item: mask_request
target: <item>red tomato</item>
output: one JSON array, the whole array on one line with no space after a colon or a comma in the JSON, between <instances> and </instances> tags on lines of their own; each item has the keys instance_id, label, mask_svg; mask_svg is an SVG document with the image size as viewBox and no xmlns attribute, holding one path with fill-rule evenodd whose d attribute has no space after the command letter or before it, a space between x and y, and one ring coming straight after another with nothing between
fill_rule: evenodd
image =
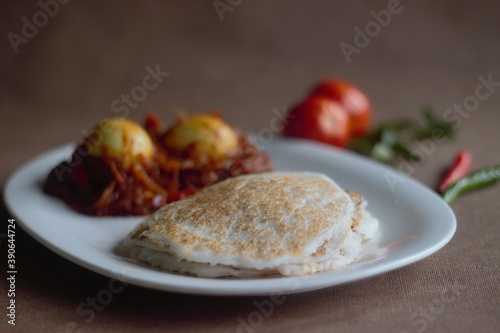
<instances>
[{"instance_id":1,"label":"red tomato","mask_svg":"<svg viewBox=\"0 0 500 333\"><path fill-rule=\"evenodd\" d=\"M350 118L351 136L357 137L362 136L368 132L370 124L372 112L370 101L364 93L355 86L347 82L339 80L326 80L319 83L312 91L311 96L322 96L337 101L345 107L349 114Z\"/></svg>"},{"instance_id":2,"label":"red tomato","mask_svg":"<svg viewBox=\"0 0 500 333\"><path fill-rule=\"evenodd\" d=\"M342 147L346 147L349 137L349 116L345 108L337 102L321 97L310 97L298 104L289 112L285 121L284 135L289 136L310 139Z\"/></svg>"}]
</instances>

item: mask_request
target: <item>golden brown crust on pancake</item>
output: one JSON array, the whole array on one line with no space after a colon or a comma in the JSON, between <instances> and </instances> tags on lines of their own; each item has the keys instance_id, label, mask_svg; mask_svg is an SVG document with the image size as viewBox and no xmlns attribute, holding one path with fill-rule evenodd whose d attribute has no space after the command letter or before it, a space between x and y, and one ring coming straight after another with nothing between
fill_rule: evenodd
<instances>
[{"instance_id":1,"label":"golden brown crust on pancake","mask_svg":"<svg viewBox=\"0 0 500 333\"><path fill-rule=\"evenodd\" d=\"M215 264L237 265L241 267L262 268L301 260L312 254L327 240L340 244L343 240L352 223L353 204L349 196L332 181L324 176L313 173L296 173L277 172L258 175L236 177L208 187L193 196L166 206L153 214L148 222L149 229L133 235L132 239L144 241L154 247L162 247L184 259Z\"/></svg>"}]
</instances>

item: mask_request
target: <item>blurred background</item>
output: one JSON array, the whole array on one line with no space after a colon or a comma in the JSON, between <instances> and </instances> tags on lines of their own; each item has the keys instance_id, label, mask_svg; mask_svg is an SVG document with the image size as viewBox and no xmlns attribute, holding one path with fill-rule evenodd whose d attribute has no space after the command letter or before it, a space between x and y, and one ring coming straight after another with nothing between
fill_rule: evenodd
<instances>
[{"instance_id":1,"label":"blurred background","mask_svg":"<svg viewBox=\"0 0 500 333\"><path fill-rule=\"evenodd\" d=\"M499 6L496 1L462 2L448 0L432 1L263 1L236 0L194 1L90 1L44 0L37 1L2 1L1 20L2 43L0 61L0 108L2 115L0 138L4 166L1 178L3 183L10 172L32 156L52 147L82 138L82 130L90 130L99 120L116 115L112 103L142 84L148 67L170 74L129 109L128 116L140 122L148 111L155 110L168 122L175 118L171 107L180 107L192 113L219 109L230 123L255 131L268 126L274 108L290 107L305 95L314 83L325 77L340 77L350 80L365 91L373 102L375 123L398 118L416 118L421 105L433 106L439 115L474 92L480 75L500 81ZM490 120L500 101L500 91L481 103L480 108L465 121L458 139L461 147L480 133L496 132L497 123ZM369 21L375 21L373 12L386 10L396 3L398 11L374 36L347 59L340 45L346 43L355 47L356 29L364 30ZM475 141L474 146L485 162L495 162L490 156L497 144L488 140ZM451 157L454 153L445 144L437 148Z\"/></svg>"}]
</instances>

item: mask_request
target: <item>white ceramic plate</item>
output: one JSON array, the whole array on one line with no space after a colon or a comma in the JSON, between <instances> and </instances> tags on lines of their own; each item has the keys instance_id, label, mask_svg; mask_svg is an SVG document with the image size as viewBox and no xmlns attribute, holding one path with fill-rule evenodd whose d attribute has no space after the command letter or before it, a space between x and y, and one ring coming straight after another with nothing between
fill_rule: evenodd
<instances>
[{"instance_id":1,"label":"white ceramic plate","mask_svg":"<svg viewBox=\"0 0 500 333\"><path fill-rule=\"evenodd\" d=\"M120 246L122 239L144 218L138 217L124 217L98 218L82 215L70 209L60 200L43 194L41 188L48 171L71 154L72 144L49 151L35 158L17 170L8 180L5 191L5 198L7 205L19 224L32 236L51 250L77 264L106 276L140 286L161 290L183 293L214 295L269 295L275 293L287 294L308 291L337 285L373 276L413 263L430 255L445 245L452 237L456 228L456 219L451 209L432 191L412 179L399 175L391 169L349 152L306 141L285 139L276 139L266 147L277 170L305 170L321 172L331 176L340 186L361 193L368 201L368 209L380 222L379 248L366 249L366 258L340 270L316 274L303 278L209 279L173 274L152 269L142 265L129 257Z\"/></svg>"}]
</instances>

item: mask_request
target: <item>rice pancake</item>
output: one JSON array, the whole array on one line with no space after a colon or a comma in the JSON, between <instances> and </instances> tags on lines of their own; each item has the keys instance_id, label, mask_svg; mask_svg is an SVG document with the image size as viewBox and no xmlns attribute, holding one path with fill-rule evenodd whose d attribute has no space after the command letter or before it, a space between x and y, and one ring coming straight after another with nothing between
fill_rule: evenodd
<instances>
[{"instance_id":1,"label":"rice pancake","mask_svg":"<svg viewBox=\"0 0 500 333\"><path fill-rule=\"evenodd\" d=\"M334 182L323 174L308 172L271 172L261 174L238 176L207 187L191 197L165 206L151 215L131 233L124 245L138 248L138 258L165 269L207 277L224 276L258 276L274 274L291 275L303 275L334 268L352 260L360 252L362 240L370 238L356 230L357 226L370 230L374 219L364 213L361 197L346 193Z\"/></svg>"}]
</instances>

